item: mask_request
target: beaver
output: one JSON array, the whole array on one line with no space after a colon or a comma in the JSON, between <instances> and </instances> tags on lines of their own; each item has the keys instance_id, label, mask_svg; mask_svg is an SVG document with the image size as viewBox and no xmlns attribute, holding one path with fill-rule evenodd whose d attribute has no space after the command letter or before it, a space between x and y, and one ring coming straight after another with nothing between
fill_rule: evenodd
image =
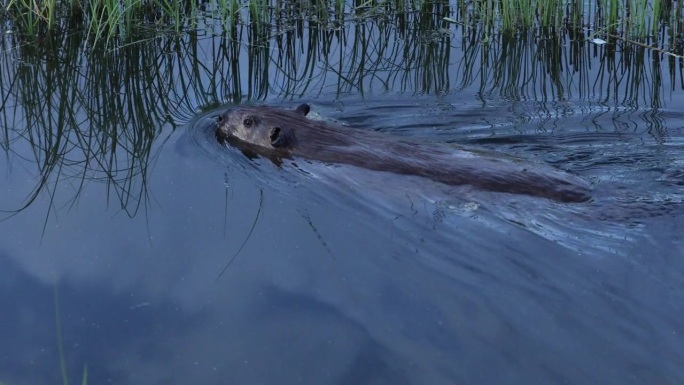
<instances>
[{"instance_id":1,"label":"beaver","mask_svg":"<svg viewBox=\"0 0 684 385\"><path fill-rule=\"evenodd\" d=\"M307 118L310 108L309 104L301 104L294 109L288 110L268 106L242 107L228 110L219 117L215 136L220 142L236 146L247 155L267 157L278 164L284 159L301 158L335 164L346 164L372 170L424 177L449 185L468 185L484 190L542 197L562 202L583 202L591 199L592 189L586 181L569 173L541 164L532 164L501 154L476 149L423 141L365 130L349 128L336 124Z\"/></svg>"}]
</instances>

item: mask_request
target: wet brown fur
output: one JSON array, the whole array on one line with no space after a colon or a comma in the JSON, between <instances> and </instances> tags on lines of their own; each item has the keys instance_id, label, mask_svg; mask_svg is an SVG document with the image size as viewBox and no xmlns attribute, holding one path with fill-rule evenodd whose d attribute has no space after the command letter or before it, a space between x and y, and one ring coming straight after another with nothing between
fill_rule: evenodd
<instances>
[{"instance_id":1,"label":"wet brown fur","mask_svg":"<svg viewBox=\"0 0 684 385\"><path fill-rule=\"evenodd\" d=\"M563 202L582 202L591 199L591 188L584 180L549 166L526 163L520 160L499 154L408 139L376 132L349 128L332 123L308 119L309 105L303 104L293 110L286 110L270 107L243 107L228 111L220 117L216 134L218 139L235 145L247 152L265 156L279 163L281 158L298 157L329 163L342 163L373 170L420 176L450 185L469 185L485 190L539 196Z\"/></svg>"}]
</instances>

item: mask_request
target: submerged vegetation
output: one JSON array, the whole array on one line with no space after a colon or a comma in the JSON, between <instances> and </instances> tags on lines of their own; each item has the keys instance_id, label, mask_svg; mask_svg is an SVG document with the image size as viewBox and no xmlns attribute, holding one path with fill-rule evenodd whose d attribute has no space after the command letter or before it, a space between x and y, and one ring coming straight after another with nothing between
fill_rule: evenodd
<instances>
[{"instance_id":1,"label":"submerged vegetation","mask_svg":"<svg viewBox=\"0 0 684 385\"><path fill-rule=\"evenodd\" d=\"M68 374L64 349L61 320L59 296L57 284L55 282L54 289L55 323L59 363L62 385L69 385ZM87 366L84 366L80 383L83 385L87 385L88 381L88 371Z\"/></svg>"}]
</instances>

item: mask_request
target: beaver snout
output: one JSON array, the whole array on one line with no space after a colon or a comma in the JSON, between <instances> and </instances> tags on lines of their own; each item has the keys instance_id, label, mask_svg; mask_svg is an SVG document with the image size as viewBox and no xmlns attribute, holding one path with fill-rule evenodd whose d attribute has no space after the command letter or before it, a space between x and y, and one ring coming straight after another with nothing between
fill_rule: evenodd
<instances>
[{"instance_id":1,"label":"beaver snout","mask_svg":"<svg viewBox=\"0 0 684 385\"><path fill-rule=\"evenodd\" d=\"M230 135L230 131L227 126L230 120L229 118L230 110L221 114L216 117L216 123L215 136L220 142L224 142Z\"/></svg>"},{"instance_id":2,"label":"beaver snout","mask_svg":"<svg viewBox=\"0 0 684 385\"><path fill-rule=\"evenodd\" d=\"M216 121L219 126L221 126L221 124L224 124L230 121L230 117L233 112L232 108L231 110L228 110L220 114L216 117Z\"/></svg>"}]
</instances>

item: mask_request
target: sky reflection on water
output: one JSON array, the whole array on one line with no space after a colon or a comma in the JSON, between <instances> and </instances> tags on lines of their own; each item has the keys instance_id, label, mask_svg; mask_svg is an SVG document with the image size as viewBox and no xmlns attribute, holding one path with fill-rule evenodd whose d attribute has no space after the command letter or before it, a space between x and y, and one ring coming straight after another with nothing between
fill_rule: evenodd
<instances>
[{"instance_id":1,"label":"sky reflection on water","mask_svg":"<svg viewBox=\"0 0 684 385\"><path fill-rule=\"evenodd\" d=\"M266 102L286 106L309 101L320 116L357 127L441 142L476 145L533 161L543 161L576 173L595 183L595 201L577 205L558 204L539 199L445 187L414 178L306 162L285 163L281 169L264 160L250 161L236 151L220 147L210 136L212 117L226 107L227 93L205 105L203 95L190 89L185 111L167 100L158 101L167 111L135 121L141 129L126 131L125 120L111 124L127 134L117 137L115 173L103 161L110 151L88 159L88 148L100 150L116 143L107 135L90 148L77 139L91 136L71 131L72 146L62 154L68 160L46 174L39 160L49 159L48 141L32 140L35 130L17 115L0 162L4 190L0 210L21 208L45 175L49 181L24 210L0 222L0 308L6 316L1 319L0 380L8 384L56 383L60 378L54 308L59 309L64 355L72 382L87 365L89 383L145 384L229 383L404 384L484 383L678 384L684 382L684 323L680 318L684 270L681 174L684 112L674 96L657 101L666 109L607 104L599 92L586 98L569 91L537 101L535 92L495 92L474 83L422 95L416 84L402 83L401 89L376 91L363 82L364 95L352 87L340 95L325 85L336 84L331 74L316 84L322 91L303 90L301 97L270 95ZM246 239L245 246L223 276L216 278ZM83 119L84 124L106 131L107 124ZM145 115L131 108L125 118ZM73 116L90 116L85 108Z\"/></svg>"}]
</instances>

